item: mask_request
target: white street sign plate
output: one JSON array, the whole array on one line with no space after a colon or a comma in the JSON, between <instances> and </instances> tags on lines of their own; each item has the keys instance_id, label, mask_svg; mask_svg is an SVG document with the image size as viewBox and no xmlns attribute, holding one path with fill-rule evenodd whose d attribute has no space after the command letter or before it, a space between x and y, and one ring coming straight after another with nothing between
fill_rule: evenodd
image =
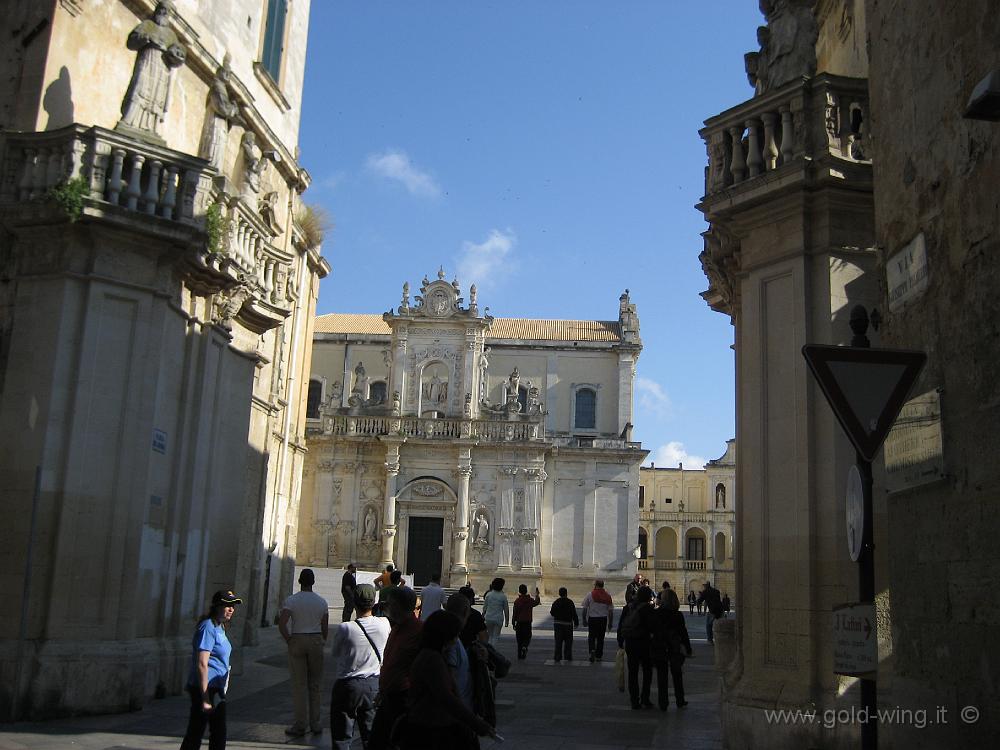
<instances>
[{"instance_id":1,"label":"white street sign plate","mask_svg":"<svg viewBox=\"0 0 1000 750\"><path fill-rule=\"evenodd\" d=\"M861 677L869 677L877 671L878 654L877 649L877 631L874 604L850 603L833 608L833 654L834 672L841 675Z\"/></svg>"}]
</instances>

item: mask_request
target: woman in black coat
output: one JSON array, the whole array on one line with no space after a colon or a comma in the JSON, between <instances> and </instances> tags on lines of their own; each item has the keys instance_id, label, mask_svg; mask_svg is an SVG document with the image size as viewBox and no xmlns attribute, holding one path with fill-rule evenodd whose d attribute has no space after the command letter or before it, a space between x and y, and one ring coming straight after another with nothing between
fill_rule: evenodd
<instances>
[{"instance_id":1,"label":"woman in black coat","mask_svg":"<svg viewBox=\"0 0 1000 750\"><path fill-rule=\"evenodd\" d=\"M683 664L686 656L690 658L693 654L683 615L679 610L680 603L674 591L668 591L664 605L655 610L652 646L652 661L657 673L658 704L661 711L666 711L669 704L668 681L668 668L673 680L676 704L679 709L687 705L684 695L683 678Z\"/></svg>"}]
</instances>

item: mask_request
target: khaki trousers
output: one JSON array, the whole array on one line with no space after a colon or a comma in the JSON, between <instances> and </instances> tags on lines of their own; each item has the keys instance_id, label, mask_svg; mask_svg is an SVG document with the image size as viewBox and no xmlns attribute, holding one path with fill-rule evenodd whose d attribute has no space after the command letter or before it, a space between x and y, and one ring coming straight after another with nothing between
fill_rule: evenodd
<instances>
[{"instance_id":1,"label":"khaki trousers","mask_svg":"<svg viewBox=\"0 0 1000 750\"><path fill-rule=\"evenodd\" d=\"M292 635L288 643L289 666L292 686L294 711L294 727L304 731L307 727L316 733L322 729L323 721L320 710L324 654L324 641L320 633Z\"/></svg>"}]
</instances>

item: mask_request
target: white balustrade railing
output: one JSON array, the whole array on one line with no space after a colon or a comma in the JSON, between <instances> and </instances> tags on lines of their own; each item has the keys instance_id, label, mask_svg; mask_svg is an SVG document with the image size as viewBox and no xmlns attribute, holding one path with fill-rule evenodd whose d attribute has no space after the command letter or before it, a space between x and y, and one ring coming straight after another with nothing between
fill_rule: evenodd
<instances>
[{"instance_id":1,"label":"white balustrade railing","mask_svg":"<svg viewBox=\"0 0 1000 750\"><path fill-rule=\"evenodd\" d=\"M818 157L824 154L853 162L870 163L871 158L867 135L868 98L866 80L821 74L809 79L799 80L752 99L708 120L700 133L706 144L709 160L706 176L706 196L770 173L786 165Z\"/></svg>"},{"instance_id":2,"label":"white balustrade railing","mask_svg":"<svg viewBox=\"0 0 1000 750\"><path fill-rule=\"evenodd\" d=\"M119 207L131 212L199 225L206 205L211 178L205 161L182 153L142 142L104 128L73 125L58 130L35 133L5 133L0 201L8 202L44 199L52 189L73 179L82 178L88 186L87 198Z\"/></svg>"},{"instance_id":3,"label":"white balustrade railing","mask_svg":"<svg viewBox=\"0 0 1000 750\"><path fill-rule=\"evenodd\" d=\"M445 418L404 417L380 415L341 415L323 417L323 433L335 435L370 436L397 435L403 437L427 439L476 439L489 442L517 442L541 440L544 436L540 421L512 421Z\"/></svg>"}]
</instances>

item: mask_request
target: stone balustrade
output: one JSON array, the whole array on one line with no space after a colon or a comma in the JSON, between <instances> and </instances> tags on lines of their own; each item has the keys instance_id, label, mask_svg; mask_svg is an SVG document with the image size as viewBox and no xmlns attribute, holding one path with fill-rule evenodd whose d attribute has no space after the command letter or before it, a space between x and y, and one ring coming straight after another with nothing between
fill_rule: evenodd
<instances>
[{"instance_id":1,"label":"stone balustrade","mask_svg":"<svg viewBox=\"0 0 1000 750\"><path fill-rule=\"evenodd\" d=\"M640 520L647 521L683 522L696 523L708 523L725 520L726 511L714 512L661 511L640 510ZM729 510L730 521L734 513Z\"/></svg>"},{"instance_id":2,"label":"stone balustrade","mask_svg":"<svg viewBox=\"0 0 1000 750\"><path fill-rule=\"evenodd\" d=\"M0 202L10 203L44 199L52 189L73 179L82 178L89 188L85 198L105 206L116 206L131 212L192 224L201 225L211 181L206 161L182 153L136 140L117 132L98 127L72 125L57 130L31 133L8 133L3 136L4 146Z\"/></svg>"},{"instance_id":3,"label":"stone balustrade","mask_svg":"<svg viewBox=\"0 0 1000 750\"><path fill-rule=\"evenodd\" d=\"M633 449L637 450L641 450L641 443L630 441L620 438L606 438L575 436L554 436L552 439L553 444L560 447L579 448L597 448L602 449L625 450Z\"/></svg>"},{"instance_id":4,"label":"stone balustrade","mask_svg":"<svg viewBox=\"0 0 1000 750\"><path fill-rule=\"evenodd\" d=\"M323 417L322 434L365 437L395 435L400 437L420 439L468 439L486 442L516 442L539 441L545 438L541 419L516 421L449 418L404 417L388 415L332 415Z\"/></svg>"},{"instance_id":5,"label":"stone balustrade","mask_svg":"<svg viewBox=\"0 0 1000 750\"><path fill-rule=\"evenodd\" d=\"M866 80L821 74L809 79L801 79L749 100L708 120L700 133L707 146L709 162L706 172L706 197L744 183L752 182L791 165L828 156L845 161L870 164L871 156L867 134L868 101Z\"/></svg>"}]
</instances>

